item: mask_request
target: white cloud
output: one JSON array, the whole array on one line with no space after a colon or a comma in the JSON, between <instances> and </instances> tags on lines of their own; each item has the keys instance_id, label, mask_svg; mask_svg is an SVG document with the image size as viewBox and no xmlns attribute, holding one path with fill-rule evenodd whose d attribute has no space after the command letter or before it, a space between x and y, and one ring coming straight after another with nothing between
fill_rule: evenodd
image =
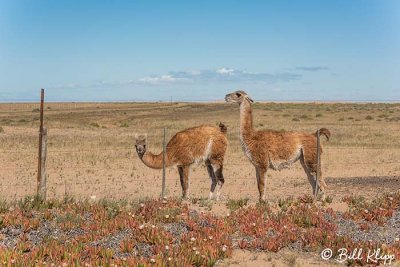
<instances>
[{"instance_id":1,"label":"white cloud","mask_svg":"<svg viewBox=\"0 0 400 267\"><path fill-rule=\"evenodd\" d=\"M216 72L220 74L226 74L230 75L234 73L235 71L235 70L231 68L227 68L223 67L223 68L218 69Z\"/></svg>"},{"instance_id":2,"label":"white cloud","mask_svg":"<svg viewBox=\"0 0 400 267\"><path fill-rule=\"evenodd\" d=\"M91 88L110 88L130 86L141 86L146 85L150 86L154 85L192 83L198 84L211 83L255 83L272 84L280 82L287 82L301 79L302 75L294 72L264 73L260 72L258 73L235 69L227 67L223 67L216 69L209 70L173 71L166 74L147 76L137 79L113 81L100 81L92 83L82 84L74 84L72 83L64 85L54 86L49 86L49 88L58 89L68 89Z\"/></svg>"},{"instance_id":3,"label":"white cloud","mask_svg":"<svg viewBox=\"0 0 400 267\"><path fill-rule=\"evenodd\" d=\"M200 75L201 73L201 71L198 71L195 70L187 72L190 73L192 75Z\"/></svg>"},{"instance_id":4,"label":"white cloud","mask_svg":"<svg viewBox=\"0 0 400 267\"><path fill-rule=\"evenodd\" d=\"M269 73L258 73L245 71L227 67L223 67L216 69L212 70L192 71L181 71L169 72L167 75L173 77L175 80L168 81L161 78L166 75L158 76L153 76L150 81L159 83L166 82L193 82L197 83L212 82L239 82L262 83L269 83L284 82L301 79L302 75L300 74L291 72Z\"/></svg>"},{"instance_id":5,"label":"white cloud","mask_svg":"<svg viewBox=\"0 0 400 267\"><path fill-rule=\"evenodd\" d=\"M139 82L147 84L153 84L170 83L177 82L186 80L185 78L181 78L175 77L172 75L168 74L166 75L156 76L144 77L139 79Z\"/></svg>"}]
</instances>

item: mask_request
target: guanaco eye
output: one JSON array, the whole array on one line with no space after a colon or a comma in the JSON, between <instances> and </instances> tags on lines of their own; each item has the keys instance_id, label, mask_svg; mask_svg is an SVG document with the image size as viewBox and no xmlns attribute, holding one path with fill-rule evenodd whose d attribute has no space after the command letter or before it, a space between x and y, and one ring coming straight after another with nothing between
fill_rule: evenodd
<instances>
[{"instance_id":1,"label":"guanaco eye","mask_svg":"<svg viewBox=\"0 0 400 267\"><path fill-rule=\"evenodd\" d=\"M240 93L236 93L236 96L240 97L242 95Z\"/></svg>"}]
</instances>

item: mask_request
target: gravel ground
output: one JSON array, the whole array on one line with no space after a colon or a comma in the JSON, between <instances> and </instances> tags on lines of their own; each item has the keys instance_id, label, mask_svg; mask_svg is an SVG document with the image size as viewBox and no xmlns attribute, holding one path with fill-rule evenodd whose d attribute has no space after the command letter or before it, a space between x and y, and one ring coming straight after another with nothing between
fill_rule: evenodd
<instances>
[{"instance_id":1,"label":"gravel ground","mask_svg":"<svg viewBox=\"0 0 400 267\"><path fill-rule=\"evenodd\" d=\"M24 234L23 233L23 231L21 227L16 226L12 225L14 226L6 227L2 228L0 232L1 236L0 241L0 246L7 248L15 248L18 242L20 235Z\"/></svg>"},{"instance_id":2,"label":"gravel ground","mask_svg":"<svg viewBox=\"0 0 400 267\"><path fill-rule=\"evenodd\" d=\"M127 238L129 238L132 234L132 230L128 229L124 229L124 230L119 231L115 234L110 236L108 236L102 239L91 242L91 245L110 249L119 250L120 248L121 241L122 241Z\"/></svg>"},{"instance_id":3,"label":"gravel ground","mask_svg":"<svg viewBox=\"0 0 400 267\"><path fill-rule=\"evenodd\" d=\"M190 230L188 225L182 222L178 222L180 223L167 223L162 225L161 227L166 231L172 234L175 238L179 238L180 236L185 234Z\"/></svg>"},{"instance_id":4,"label":"gravel ground","mask_svg":"<svg viewBox=\"0 0 400 267\"><path fill-rule=\"evenodd\" d=\"M132 229L125 229L120 231L119 231L113 235L104 238L99 240L97 240L91 243L92 246L96 246L104 248L113 249L115 257L121 258L125 258L133 256L136 256L148 258L153 256L153 249L152 251L153 246L149 244L143 243L137 243L135 244L132 252L121 252L121 242L132 237Z\"/></svg>"},{"instance_id":5,"label":"gravel ground","mask_svg":"<svg viewBox=\"0 0 400 267\"><path fill-rule=\"evenodd\" d=\"M399 240L400 234L400 209L394 212L393 216L389 219L382 225L372 223L368 223L368 229L364 230L360 229L360 224L366 222L362 220L357 222L345 218L340 214L338 214L336 222L338 227L337 231L338 235L343 236L350 236L355 242L364 241L375 241L379 243L391 244Z\"/></svg>"}]
</instances>

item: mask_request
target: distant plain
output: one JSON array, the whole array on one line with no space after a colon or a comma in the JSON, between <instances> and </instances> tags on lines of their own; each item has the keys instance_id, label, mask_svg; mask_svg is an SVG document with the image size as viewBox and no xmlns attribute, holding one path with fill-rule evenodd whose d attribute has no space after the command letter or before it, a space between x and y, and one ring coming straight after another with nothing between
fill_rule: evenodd
<instances>
[{"instance_id":1,"label":"distant plain","mask_svg":"<svg viewBox=\"0 0 400 267\"><path fill-rule=\"evenodd\" d=\"M239 111L237 105L225 103L45 103L45 126L48 130L48 196L58 198L68 195L83 198L94 196L98 198L126 198L130 199L160 196L162 171L147 168L138 158L134 149L134 133L148 133L149 151L161 153L163 127L167 128L167 140L175 133L186 128L202 124L216 125L221 121L228 126L229 146L224 165L225 183L222 192L222 199L248 198L255 201L258 197L254 169L241 150L238 137ZM385 192L395 191L400 188L400 104L370 103L280 103L262 102L253 104L255 129L270 129L285 131L300 131L315 132L318 128L327 127L333 134L329 142L322 138L324 149L322 158L323 170L328 186L328 194L337 202L345 195L355 193L370 198ZM0 174L1 196L10 200L35 193L39 117L38 104L29 103L13 104L0 104ZM299 162L291 168L280 172L268 170L267 199L273 202L279 198L294 197L311 193L311 188ZM205 167L200 165L192 169L190 184L190 195L195 198L203 198L208 195L210 183ZM176 169L167 169L167 195L178 197L182 194Z\"/></svg>"}]
</instances>

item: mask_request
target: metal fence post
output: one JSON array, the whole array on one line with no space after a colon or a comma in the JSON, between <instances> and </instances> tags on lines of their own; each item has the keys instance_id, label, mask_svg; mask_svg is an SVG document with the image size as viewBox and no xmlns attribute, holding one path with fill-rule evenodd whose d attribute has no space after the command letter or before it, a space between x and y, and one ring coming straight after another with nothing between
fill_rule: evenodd
<instances>
[{"instance_id":1,"label":"metal fence post","mask_svg":"<svg viewBox=\"0 0 400 267\"><path fill-rule=\"evenodd\" d=\"M166 129L164 126L163 139L163 165L162 182L162 190L161 197L164 198L165 198L166 190Z\"/></svg>"}]
</instances>

